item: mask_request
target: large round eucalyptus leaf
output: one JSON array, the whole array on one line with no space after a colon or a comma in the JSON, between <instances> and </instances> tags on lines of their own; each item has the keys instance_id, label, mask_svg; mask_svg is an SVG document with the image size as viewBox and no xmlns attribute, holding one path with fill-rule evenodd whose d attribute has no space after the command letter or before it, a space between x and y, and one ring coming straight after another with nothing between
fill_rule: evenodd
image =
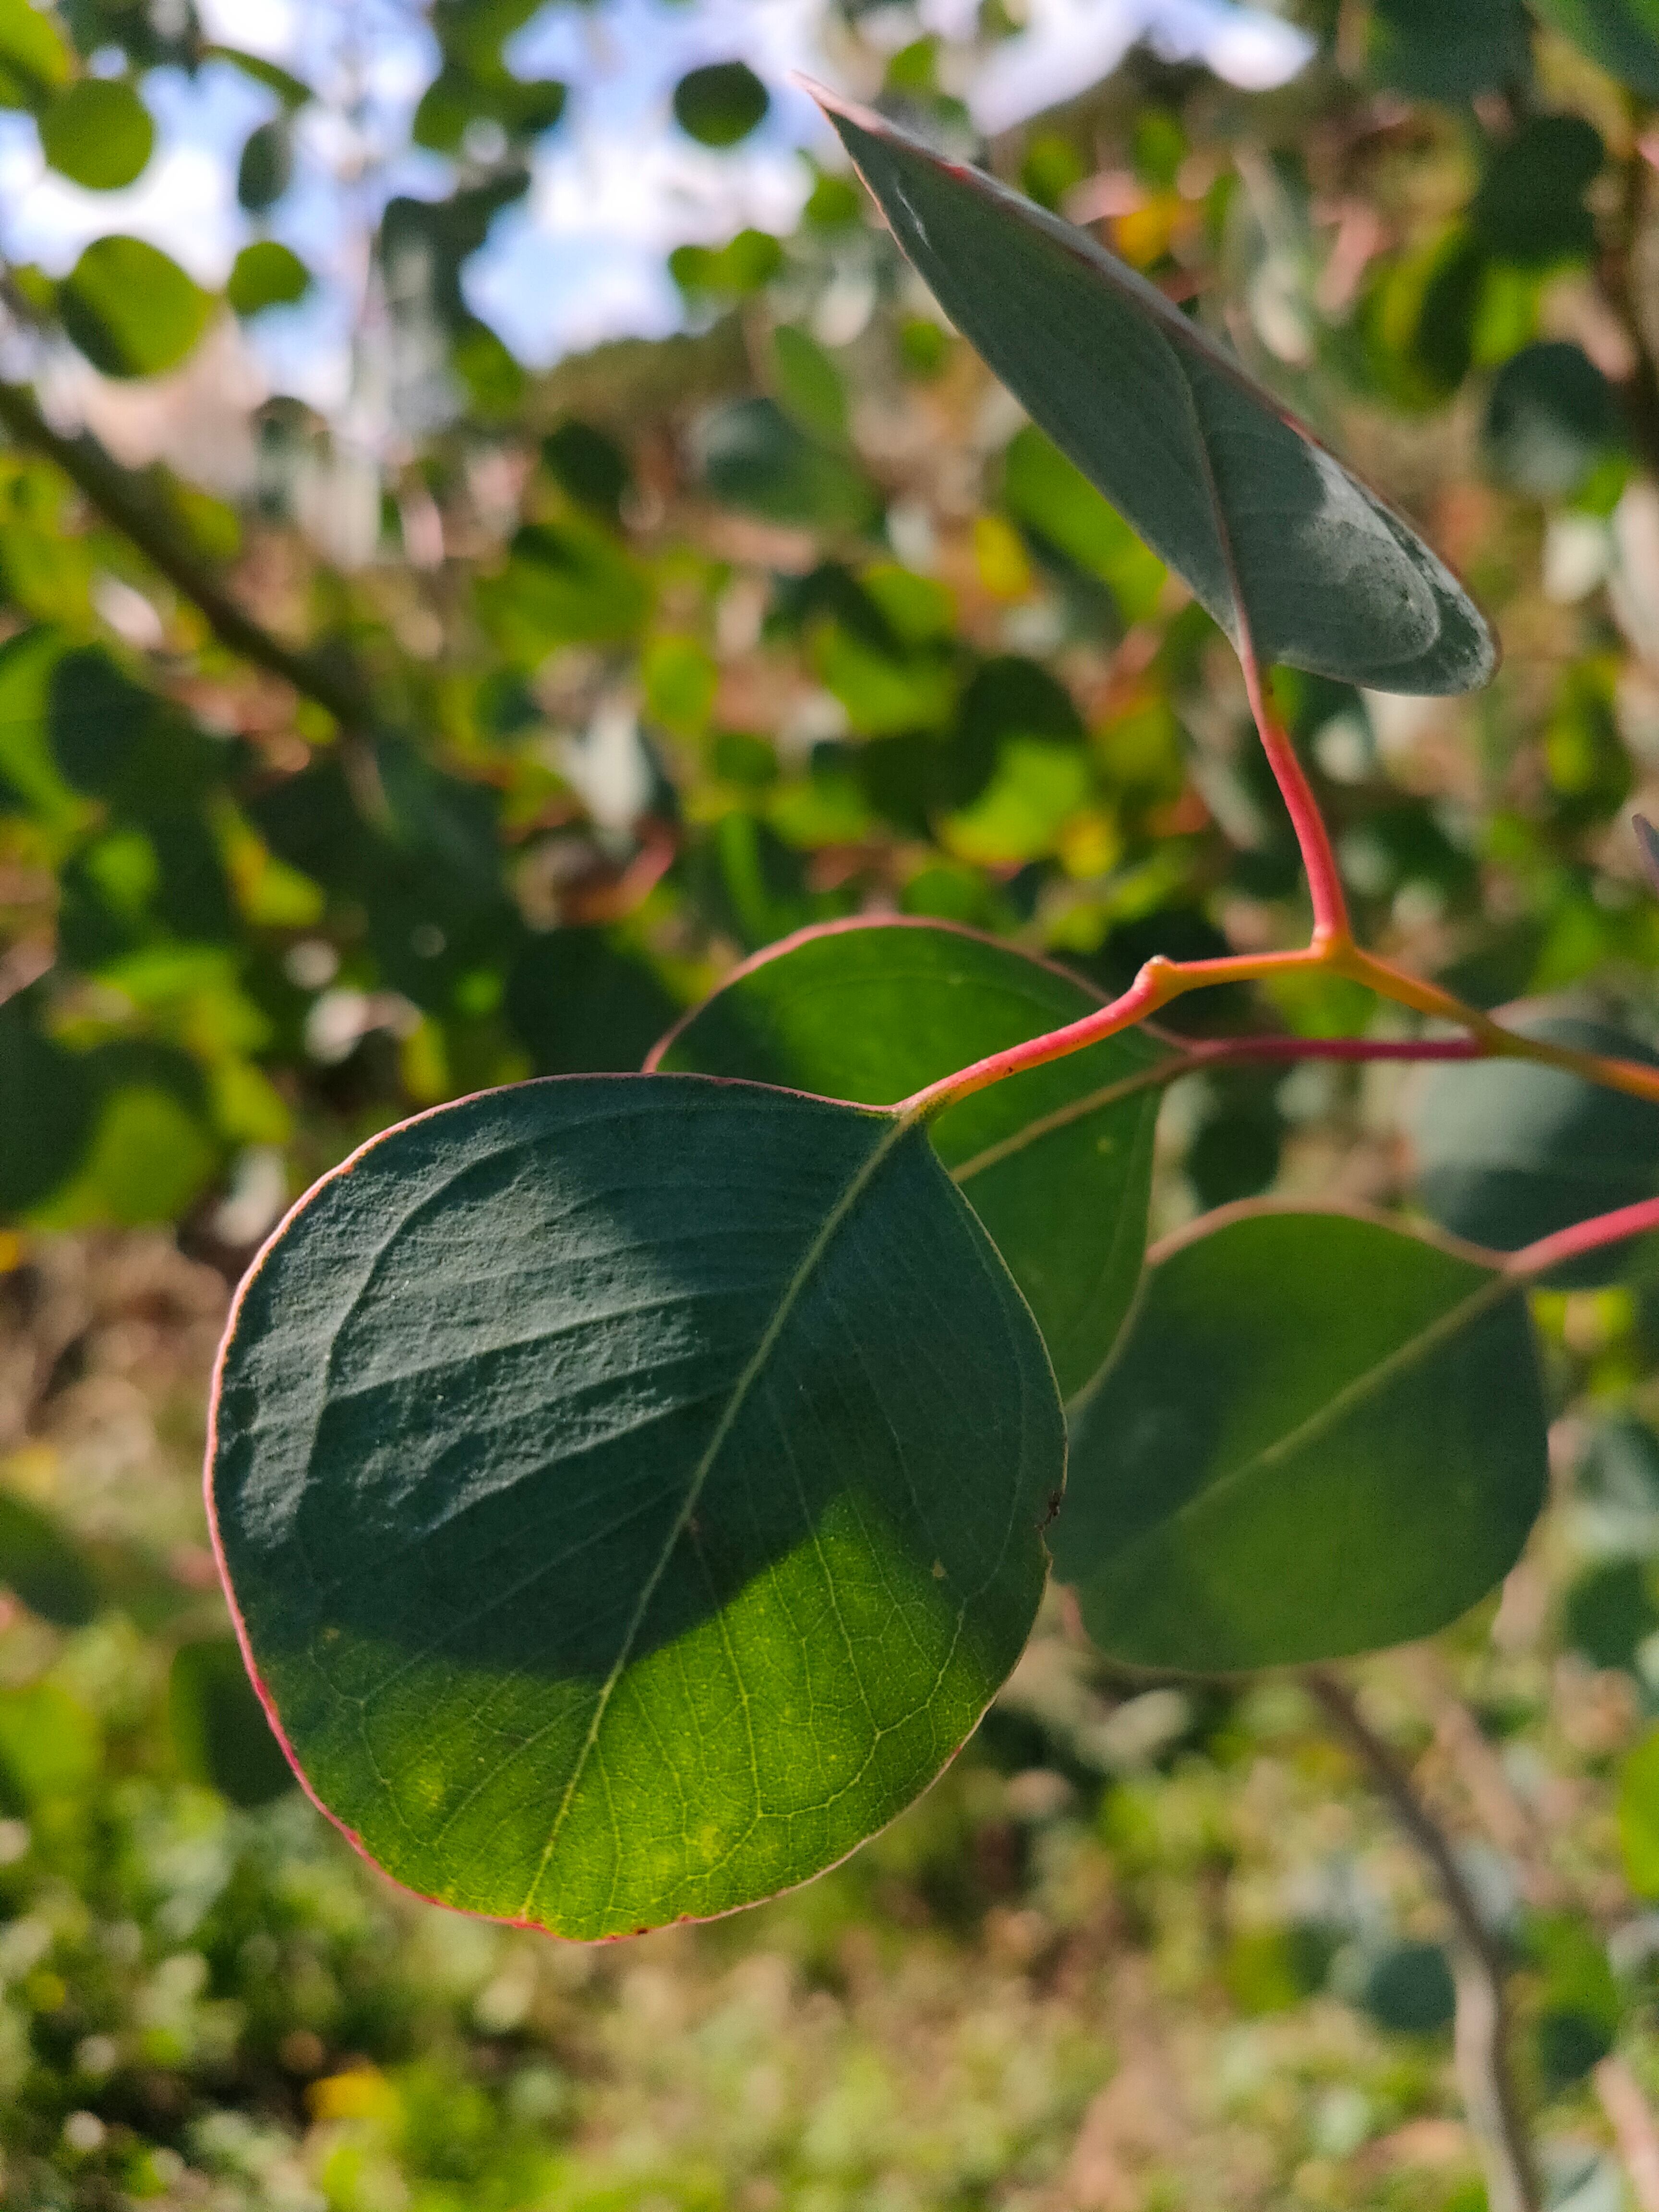
<instances>
[{"instance_id":1,"label":"large round eucalyptus leaf","mask_svg":"<svg viewBox=\"0 0 1659 2212\"><path fill-rule=\"evenodd\" d=\"M84 77L56 96L40 116L39 125L42 149L51 167L74 182L91 190L116 191L134 183L148 165L155 143L155 126L149 113L133 86L122 80Z\"/></svg>"},{"instance_id":2,"label":"large round eucalyptus leaf","mask_svg":"<svg viewBox=\"0 0 1659 2212\"><path fill-rule=\"evenodd\" d=\"M452 1905L588 1938L749 1904L832 1863L914 1799L959 1747L1022 1650L1043 1586L1043 1526L1063 1481L1064 1420L1041 1340L1000 1259L918 1128L894 1116L744 1084L646 1075L550 1079L443 1107L373 1140L296 1208L244 1285L222 1358L210 1474L216 1535L252 1668L319 1802L396 1879Z\"/></svg>"},{"instance_id":3,"label":"large round eucalyptus leaf","mask_svg":"<svg viewBox=\"0 0 1659 2212\"><path fill-rule=\"evenodd\" d=\"M1102 1003L1080 981L1013 949L943 924L890 921L827 926L771 948L743 969L669 1035L653 1059L660 1067L751 1079L870 1105L893 1104L973 1061L1086 1016ZM939 1116L931 1129L937 1151L996 1243L1039 1322L1064 1396L1081 1389L1107 1357L1133 1293L1144 1248L1159 1090L1145 1079L1164 1054L1133 1032L985 1090Z\"/></svg>"},{"instance_id":4,"label":"large round eucalyptus leaf","mask_svg":"<svg viewBox=\"0 0 1659 2212\"><path fill-rule=\"evenodd\" d=\"M818 96L904 249L948 315L1046 433L1190 587L1242 650L1251 645L1260 663L1280 662L1382 690L1427 694L1471 690L1491 677L1497 652L1485 622L1453 576L1406 523L1353 477L1242 368L1236 358L1151 283L1083 233L981 171L943 160L881 118L820 91Z\"/></svg>"},{"instance_id":5,"label":"large round eucalyptus leaf","mask_svg":"<svg viewBox=\"0 0 1659 2212\"><path fill-rule=\"evenodd\" d=\"M1659 1194L1659 1107L1533 1061L1496 1059L1440 1066L1419 1080L1409 1115L1419 1199L1437 1224L1472 1243L1504 1252L1514 1250L1595 1216ZM1603 1024L1562 1013L1529 1012L1506 1018L1506 1026L1542 1041L1658 1066L1659 1060L1635 1039ZM1559 1273L1557 1279L1579 1287L1615 1281L1627 1272L1635 1248L1626 1243L1586 1255Z\"/></svg>"},{"instance_id":6,"label":"large round eucalyptus leaf","mask_svg":"<svg viewBox=\"0 0 1659 2212\"><path fill-rule=\"evenodd\" d=\"M1073 1422L1070 1485L1054 1538L1056 1574L1076 1588L1085 1627L1103 1650L1136 1665L1212 1673L1314 1662L1420 1638L1450 1622L1492 1589L1512 1565L1544 1498L1547 1421L1522 1285L1498 1271L1381 1222L1344 1214L1243 1209L1154 1255L1140 1304L1100 1387Z\"/></svg>"},{"instance_id":7,"label":"large round eucalyptus leaf","mask_svg":"<svg viewBox=\"0 0 1659 2212\"><path fill-rule=\"evenodd\" d=\"M171 258L143 240L112 234L90 242L58 288L58 303L65 331L94 367L107 376L123 378L157 375L178 365L197 343L211 311L212 301Z\"/></svg>"}]
</instances>

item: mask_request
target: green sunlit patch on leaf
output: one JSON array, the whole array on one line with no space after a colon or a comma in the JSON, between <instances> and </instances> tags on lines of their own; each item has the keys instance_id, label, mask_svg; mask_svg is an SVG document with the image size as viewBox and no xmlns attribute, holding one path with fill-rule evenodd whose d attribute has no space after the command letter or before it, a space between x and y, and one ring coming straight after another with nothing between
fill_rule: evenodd
<instances>
[{"instance_id":1,"label":"green sunlit patch on leaf","mask_svg":"<svg viewBox=\"0 0 1659 2212\"><path fill-rule=\"evenodd\" d=\"M962 1066L1085 1015L1100 1002L1080 981L1013 950L947 927L872 922L811 933L750 963L671 1033L656 1063L665 1068L757 1079L867 1104L892 1104ZM1042 1328L1064 1395L1079 1390L1104 1360L1134 1290L1145 1237L1158 1091L1138 1085L1161 1057L1158 1048L1131 1032L999 1085L951 1109L931 1125L933 1143L1002 1253ZM1123 1084L1132 1087L1118 1098L1089 1102Z\"/></svg>"},{"instance_id":2,"label":"green sunlit patch on leaf","mask_svg":"<svg viewBox=\"0 0 1659 2212\"><path fill-rule=\"evenodd\" d=\"M940 727L951 714L956 686L951 665L929 657L896 659L878 650L840 623L831 623L816 638L812 659L823 684L845 707L851 728L863 735Z\"/></svg>"},{"instance_id":3,"label":"green sunlit patch on leaf","mask_svg":"<svg viewBox=\"0 0 1659 2212\"><path fill-rule=\"evenodd\" d=\"M951 817L941 825L941 840L954 854L985 867L1020 865L1054 851L1065 824L1088 803L1093 788L1087 757L1079 748L1037 738L1012 738L1005 744L991 781L970 807Z\"/></svg>"},{"instance_id":4,"label":"green sunlit patch on leaf","mask_svg":"<svg viewBox=\"0 0 1659 2212\"><path fill-rule=\"evenodd\" d=\"M1073 1421L1068 1498L1054 1534L1056 1573L1076 1589L1085 1625L1103 1651L1136 1665L1218 1673L1308 1663L1414 1639L1445 1626L1482 1597L1513 1564L1542 1503L1547 1471L1545 1409L1522 1285L1490 1267L1381 1222L1346 1214L1244 1210L1155 1253L1131 1323L1098 1387Z\"/></svg>"},{"instance_id":5,"label":"green sunlit patch on leaf","mask_svg":"<svg viewBox=\"0 0 1659 2212\"><path fill-rule=\"evenodd\" d=\"M70 79L74 66L72 53L52 14L26 0L0 0L0 106L15 108L34 108Z\"/></svg>"},{"instance_id":6,"label":"green sunlit patch on leaf","mask_svg":"<svg viewBox=\"0 0 1659 2212\"><path fill-rule=\"evenodd\" d=\"M207 325L213 302L167 254L140 239L114 234L91 242L58 289L58 307L68 335L94 368L106 375L120 379L158 375L178 365L190 353Z\"/></svg>"},{"instance_id":7,"label":"green sunlit patch on leaf","mask_svg":"<svg viewBox=\"0 0 1659 2212\"><path fill-rule=\"evenodd\" d=\"M216 1407L211 1494L229 1579L264 1686L319 1798L395 1878L449 1903L588 1938L732 1909L803 1880L840 1857L921 1792L973 1727L1028 1636L1045 1577L1041 1525L1064 1472L1063 1419L1041 1341L1012 1279L920 1131L890 1116L759 1087L661 1074L532 1084L441 1109L380 1139L311 1194L246 1284L227 1344Z\"/></svg>"},{"instance_id":8,"label":"green sunlit patch on leaf","mask_svg":"<svg viewBox=\"0 0 1659 2212\"><path fill-rule=\"evenodd\" d=\"M1379 689L1425 693L1470 690L1491 675L1496 652L1484 622L1454 578L1422 541L1254 384L1231 356L1141 277L1087 237L981 172L945 161L877 116L819 96L908 253L946 312L1058 446L1188 584L1236 641L1251 641L1262 665L1280 661Z\"/></svg>"},{"instance_id":9,"label":"green sunlit patch on leaf","mask_svg":"<svg viewBox=\"0 0 1659 2212\"><path fill-rule=\"evenodd\" d=\"M1619 1832L1626 1874L1632 1889L1641 1897L1659 1898L1659 1729L1645 1737L1626 1760L1620 1775L1618 1811Z\"/></svg>"},{"instance_id":10,"label":"green sunlit patch on leaf","mask_svg":"<svg viewBox=\"0 0 1659 2212\"><path fill-rule=\"evenodd\" d=\"M42 149L51 167L74 182L89 190L114 191L134 183L148 166L155 143L155 127L148 109L133 87L124 80L84 77L57 95L41 115L39 123Z\"/></svg>"},{"instance_id":11,"label":"green sunlit patch on leaf","mask_svg":"<svg viewBox=\"0 0 1659 2212\"><path fill-rule=\"evenodd\" d=\"M738 301L760 290L777 275L782 265L782 249L775 236L751 227L739 232L724 246L717 248L690 244L675 248L668 256L668 266L674 281L690 298L721 302Z\"/></svg>"},{"instance_id":12,"label":"green sunlit patch on leaf","mask_svg":"<svg viewBox=\"0 0 1659 2212\"><path fill-rule=\"evenodd\" d=\"M102 1761L101 1733L94 1716L65 1690L48 1680L0 1690L0 1805L10 1799L9 1811L30 1810L82 1794L97 1778Z\"/></svg>"},{"instance_id":13,"label":"green sunlit patch on leaf","mask_svg":"<svg viewBox=\"0 0 1659 2212\"><path fill-rule=\"evenodd\" d=\"M225 289L227 301L235 313L246 319L272 307L296 304L311 289L311 275L302 261L289 248L275 240L259 240L241 249L238 254Z\"/></svg>"}]
</instances>

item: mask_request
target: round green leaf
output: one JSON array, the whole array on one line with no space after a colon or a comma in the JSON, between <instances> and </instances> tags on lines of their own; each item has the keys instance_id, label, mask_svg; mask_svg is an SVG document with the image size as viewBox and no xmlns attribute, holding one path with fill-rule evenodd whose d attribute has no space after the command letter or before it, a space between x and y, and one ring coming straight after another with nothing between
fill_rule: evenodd
<instances>
[{"instance_id":1,"label":"round green leaf","mask_svg":"<svg viewBox=\"0 0 1659 2212\"><path fill-rule=\"evenodd\" d=\"M710 492L720 502L781 524L834 531L869 529L878 511L878 499L870 482L850 458L808 437L771 398L757 398L726 404L703 420L696 436L696 454Z\"/></svg>"},{"instance_id":2,"label":"round green leaf","mask_svg":"<svg viewBox=\"0 0 1659 2212\"><path fill-rule=\"evenodd\" d=\"M373 1140L301 1202L245 1282L221 1360L209 1483L218 1541L252 1668L318 1801L396 1879L450 1904L589 1939L733 1909L821 1871L908 1804L952 1755L1020 1653L1043 1588L1043 1526L1063 1480L1064 1422L1042 1343L1006 1268L918 1128L891 1116L748 1085L655 1075L550 1079L442 1107Z\"/></svg>"},{"instance_id":3,"label":"round green leaf","mask_svg":"<svg viewBox=\"0 0 1659 2212\"><path fill-rule=\"evenodd\" d=\"M191 351L208 322L213 302L165 252L137 238L113 234L89 243L58 289L58 307L66 333L96 369L109 377L124 378L157 375L178 365Z\"/></svg>"},{"instance_id":4,"label":"round green leaf","mask_svg":"<svg viewBox=\"0 0 1659 2212\"><path fill-rule=\"evenodd\" d=\"M1406 523L1351 474L1244 371L1234 356L1151 283L1083 233L979 170L944 160L878 115L817 94L891 226L896 238L951 319L1052 441L1193 591L1241 649L1250 645L1262 665L1275 661L1387 691L1445 694L1475 689L1492 674L1497 648L1484 621L1454 577Z\"/></svg>"},{"instance_id":5,"label":"round green leaf","mask_svg":"<svg viewBox=\"0 0 1659 2212\"><path fill-rule=\"evenodd\" d=\"M134 183L146 167L154 148L155 127L149 111L132 86L123 80L85 77L55 97L38 119L42 148L50 167L76 183L95 191L118 190Z\"/></svg>"},{"instance_id":6,"label":"round green leaf","mask_svg":"<svg viewBox=\"0 0 1659 2212\"><path fill-rule=\"evenodd\" d=\"M274 306L294 304L305 296L311 286L311 276L304 263L289 248L276 240L258 240L239 252L226 288L227 301L237 316L250 317Z\"/></svg>"},{"instance_id":7,"label":"round green leaf","mask_svg":"<svg viewBox=\"0 0 1659 2212\"><path fill-rule=\"evenodd\" d=\"M696 68L678 82L672 100L675 119L687 134L703 145L721 149L735 145L756 129L769 111L769 98L766 87L744 62L736 60Z\"/></svg>"},{"instance_id":8,"label":"round green leaf","mask_svg":"<svg viewBox=\"0 0 1659 2212\"><path fill-rule=\"evenodd\" d=\"M1564 341L1529 345L1504 363L1492 384L1484 427L1485 456L1494 477L1514 490L1542 500L1567 499L1577 492L1601 459L1627 444L1624 418L1613 388L1578 346Z\"/></svg>"},{"instance_id":9,"label":"round green leaf","mask_svg":"<svg viewBox=\"0 0 1659 2212\"><path fill-rule=\"evenodd\" d=\"M169 1722L180 1765L190 1778L216 1789L234 1804L251 1808L270 1802L295 1786L295 1773L271 1728L248 1675L236 1639L225 1635L185 1643L175 1652L168 1683Z\"/></svg>"},{"instance_id":10,"label":"round green leaf","mask_svg":"<svg viewBox=\"0 0 1659 2212\"><path fill-rule=\"evenodd\" d=\"M1085 1628L1103 1651L1134 1664L1208 1673L1319 1662L1429 1635L1488 1593L1514 1563L1545 1495L1547 1421L1522 1285L1493 1269L1380 1222L1343 1214L1243 1209L1156 1254L1133 1320L1097 1390L1073 1421L1069 1491L1054 1536L1055 1573L1076 1587Z\"/></svg>"},{"instance_id":11,"label":"round green leaf","mask_svg":"<svg viewBox=\"0 0 1659 2212\"><path fill-rule=\"evenodd\" d=\"M744 1078L870 1105L894 1104L958 1067L1088 1015L1102 1002L1083 982L1010 947L942 924L890 921L828 926L771 948L747 964L665 1038L652 1063L665 1068ZM1064 1397L1079 1391L1105 1360L1133 1295L1144 1248L1159 1091L1144 1081L1162 1054L1133 1031L989 1088L941 1115L931 1127L935 1148L996 1243L1039 1323ZM1090 1103L1123 1085L1141 1085L1112 1103Z\"/></svg>"},{"instance_id":12,"label":"round green leaf","mask_svg":"<svg viewBox=\"0 0 1659 2212\"><path fill-rule=\"evenodd\" d=\"M1532 0L1535 11L1619 80L1649 100L1659 100L1659 6L1652 0Z\"/></svg>"},{"instance_id":13,"label":"round green leaf","mask_svg":"<svg viewBox=\"0 0 1659 2212\"><path fill-rule=\"evenodd\" d=\"M1408 1122L1417 1164L1416 1194L1436 1222L1462 1238L1498 1251L1512 1251L1601 1212L1628 1206L1659 1193L1659 1107L1537 1063L1508 1059L1443 1065L1419 1081ZM1530 1012L1507 1018L1506 1025L1538 1039L1659 1066L1659 1060L1633 1038L1599 1023L1557 1013ZM1586 1255L1554 1279L1579 1287L1619 1280L1629 1267L1633 1248L1625 1243Z\"/></svg>"},{"instance_id":14,"label":"round green leaf","mask_svg":"<svg viewBox=\"0 0 1659 2212\"><path fill-rule=\"evenodd\" d=\"M292 179L293 144L291 130L285 117L271 119L256 127L245 143L239 162L236 187L239 204L250 213L262 214L284 195Z\"/></svg>"}]
</instances>

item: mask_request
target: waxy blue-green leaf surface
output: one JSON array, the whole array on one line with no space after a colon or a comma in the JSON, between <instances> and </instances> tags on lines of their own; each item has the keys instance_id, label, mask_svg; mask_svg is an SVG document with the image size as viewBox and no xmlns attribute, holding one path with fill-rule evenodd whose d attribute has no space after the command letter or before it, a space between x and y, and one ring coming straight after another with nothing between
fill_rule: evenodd
<instances>
[{"instance_id":1,"label":"waxy blue-green leaf surface","mask_svg":"<svg viewBox=\"0 0 1659 2212\"><path fill-rule=\"evenodd\" d=\"M669 1035L654 1060L661 1067L755 1079L871 1105L892 1105L974 1061L1085 1017L1102 1003L1082 982L1014 949L947 926L895 921L830 927L793 939L749 963ZM940 1115L931 1127L936 1149L1000 1250L1043 1333L1064 1397L1081 1389L1105 1360L1133 1297L1145 1243L1159 1087L1145 1080L1165 1053L1135 1032L1128 1032L984 1090Z\"/></svg>"},{"instance_id":2,"label":"waxy blue-green leaf surface","mask_svg":"<svg viewBox=\"0 0 1659 2212\"><path fill-rule=\"evenodd\" d=\"M903 247L948 315L1044 430L1191 588L1238 645L1250 641L1261 663L1281 662L1383 690L1436 695L1474 690L1492 674L1496 648L1482 617L1450 573L1413 531L1279 407L1212 337L1089 236L977 169L943 160L878 116L817 94Z\"/></svg>"},{"instance_id":3,"label":"waxy blue-green leaf surface","mask_svg":"<svg viewBox=\"0 0 1659 2212\"><path fill-rule=\"evenodd\" d=\"M749 1904L834 1863L916 1796L968 1735L1025 1643L1045 1578L1042 1534L1063 1481L1064 1421L1042 1341L1000 1257L918 1129L894 1116L749 1085L659 1075L550 1079L441 1108L374 1141L296 1209L246 1284L224 1350L210 1478L216 1530L253 1667L317 1798L400 1881L451 1904L586 1938Z\"/></svg>"},{"instance_id":4,"label":"waxy blue-green leaf surface","mask_svg":"<svg viewBox=\"0 0 1659 2212\"><path fill-rule=\"evenodd\" d=\"M1143 1295L1111 1365L1072 1428L1071 1482L1054 1538L1056 1575L1075 1586L1087 1632L1111 1656L1145 1667L1221 1673L1314 1662L1426 1636L1455 1619L1493 1588L1513 1564L1544 1498L1547 1423L1522 1284L1481 1261L1376 1220L1345 1214L1244 1208L1153 1255Z\"/></svg>"}]
</instances>

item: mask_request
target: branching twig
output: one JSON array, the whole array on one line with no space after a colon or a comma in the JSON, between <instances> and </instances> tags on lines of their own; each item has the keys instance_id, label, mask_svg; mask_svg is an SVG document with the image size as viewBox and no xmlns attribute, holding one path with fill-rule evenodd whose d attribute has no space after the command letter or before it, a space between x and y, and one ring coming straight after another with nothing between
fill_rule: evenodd
<instances>
[{"instance_id":1,"label":"branching twig","mask_svg":"<svg viewBox=\"0 0 1659 2212\"><path fill-rule=\"evenodd\" d=\"M1335 1730L1352 1749L1433 1875L1454 1928L1453 1956L1456 1992L1455 2057L1468 2118L1482 2154L1491 2212L1539 2212L1541 2199L1510 2064L1506 1962L1486 1924L1449 1841L1422 1802L1401 1760L1366 1722L1350 1691L1336 1676L1313 1669L1304 1679Z\"/></svg>"},{"instance_id":2,"label":"branching twig","mask_svg":"<svg viewBox=\"0 0 1659 2212\"><path fill-rule=\"evenodd\" d=\"M199 610L221 642L245 659L276 676L323 708L347 728L365 726L373 718L368 688L356 677L315 654L289 647L249 615L223 588L209 563L191 543L180 522L135 474L125 468L87 431L70 437L55 430L46 420L31 392L20 386L0 382L0 422L16 441L46 456L64 471L105 519L130 539L162 575Z\"/></svg>"}]
</instances>

